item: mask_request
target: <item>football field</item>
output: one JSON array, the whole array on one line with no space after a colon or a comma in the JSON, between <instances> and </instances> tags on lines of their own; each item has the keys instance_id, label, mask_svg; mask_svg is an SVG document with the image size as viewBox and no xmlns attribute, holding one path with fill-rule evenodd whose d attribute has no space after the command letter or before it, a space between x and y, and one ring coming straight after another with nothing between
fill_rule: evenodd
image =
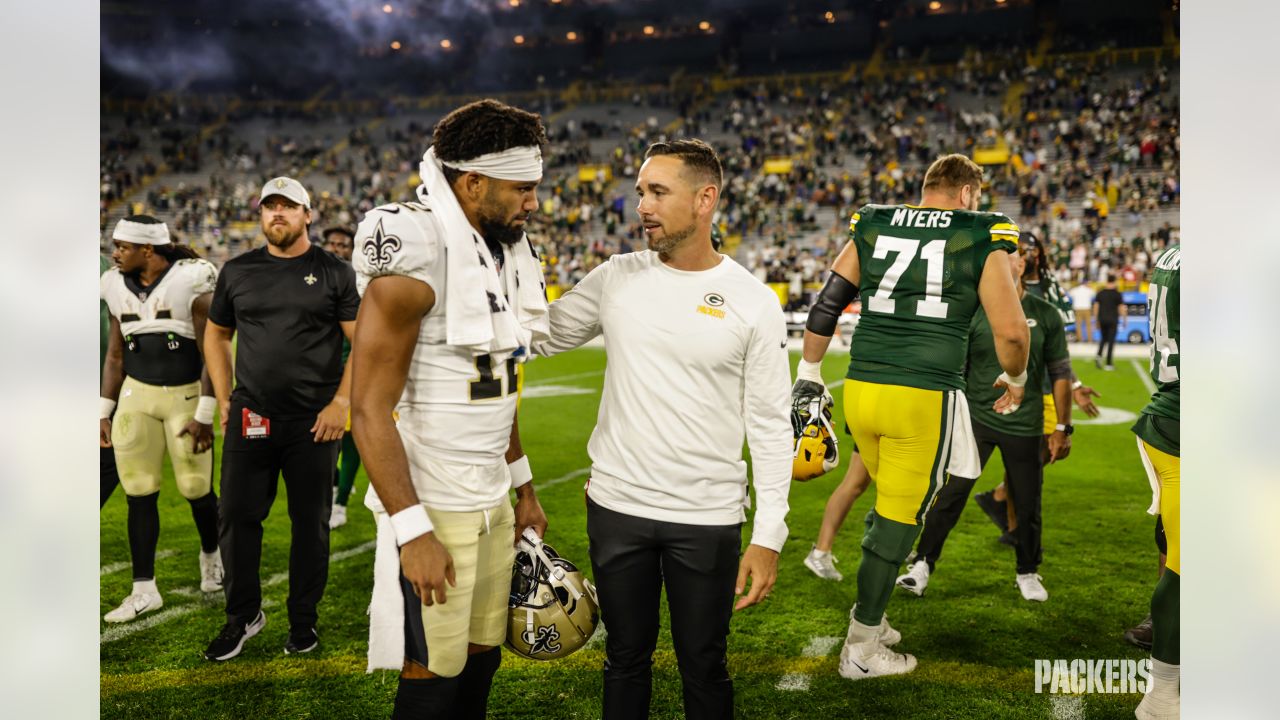
<instances>
[{"instance_id":1,"label":"football field","mask_svg":"<svg viewBox=\"0 0 1280 720\"><path fill-rule=\"evenodd\" d=\"M778 583L769 601L736 614L729 640L729 664L740 718L1131 718L1139 694L1053 695L1035 692L1035 659L1138 659L1147 655L1122 641L1122 632L1145 616L1157 572L1152 518L1144 514L1151 495L1129 426L1150 395L1142 379L1146 360L1117 359L1115 372L1100 372L1087 360L1074 361L1081 380L1101 391L1102 423L1085 424L1079 411L1071 458L1046 469L1043 522L1045 603L1024 602L1014 585L1014 551L997 542L997 531L975 503L969 502L922 599L896 589L887 614L904 639L895 649L916 655L920 666L908 676L849 682L835 672L854 592L863 517L874 503L874 485L854 507L835 544L843 582L821 581L801 564L818 530L827 495L842 478L852 443L841 434L841 467L816 481L791 486L788 540L780 558ZM395 672L364 673L375 526L360 502L369 482L361 470L346 526L332 532L330 579L321 605L318 650L302 656L284 656L289 530L284 487L266 524L262 568L267 626L228 663L207 663L201 653L223 624L222 597L199 592L198 541L188 506L169 479L161 488L162 525L156 574L165 607L127 625L101 624L100 665L102 718L388 718L396 685ZM550 520L547 541L589 574L583 489L589 466L586 445L596 417L605 360L603 350L585 349L529 364L519 421L542 504ZM541 664L506 653L491 695L490 714L502 718L598 718L601 707L602 630L588 647L567 659ZM115 607L130 590L125 498L119 489L101 513L100 615ZM664 614L664 629L654 663L653 718L681 718L680 682ZM833 345L823 369L836 400L835 428L843 428L840 380L848 355ZM1001 467L997 454L976 487L983 492L999 482ZM698 438L670 437L673 444L698 443ZM662 392L662 378L653 378L653 392Z\"/></svg>"}]
</instances>

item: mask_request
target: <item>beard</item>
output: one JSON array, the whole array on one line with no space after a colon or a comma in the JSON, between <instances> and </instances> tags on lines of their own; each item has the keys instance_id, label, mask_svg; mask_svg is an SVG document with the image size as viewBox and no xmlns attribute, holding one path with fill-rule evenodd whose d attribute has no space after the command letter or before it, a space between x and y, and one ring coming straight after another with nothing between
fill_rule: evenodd
<instances>
[{"instance_id":1,"label":"beard","mask_svg":"<svg viewBox=\"0 0 1280 720\"><path fill-rule=\"evenodd\" d=\"M500 213L488 214L483 211L478 219L482 237L488 240L498 242L506 246L512 246L518 243L524 238L525 230L523 225L514 225L510 222L503 220Z\"/></svg>"},{"instance_id":2,"label":"beard","mask_svg":"<svg viewBox=\"0 0 1280 720\"><path fill-rule=\"evenodd\" d=\"M654 239L650 238L648 241L648 247L651 251L655 251L662 255L668 255L695 232L695 225L690 224L686 229L668 234L664 226L663 231L663 235L661 239Z\"/></svg>"},{"instance_id":3,"label":"beard","mask_svg":"<svg viewBox=\"0 0 1280 720\"><path fill-rule=\"evenodd\" d=\"M287 225L278 225L272 224L263 228L263 232L269 243L274 246L284 248L291 246L297 239L303 235L305 227L296 229Z\"/></svg>"}]
</instances>

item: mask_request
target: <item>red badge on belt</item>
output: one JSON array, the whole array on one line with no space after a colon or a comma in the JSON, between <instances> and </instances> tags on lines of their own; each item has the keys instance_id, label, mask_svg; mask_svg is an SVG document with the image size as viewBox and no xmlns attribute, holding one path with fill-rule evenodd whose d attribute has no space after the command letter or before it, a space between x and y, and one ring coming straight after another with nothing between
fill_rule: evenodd
<instances>
[{"instance_id":1,"label":"red badge on belt","mask_svg":"<svg viewBox=\"0 0 1280 720\"><path fill-rule=\"evenodd\" d=\"M247 408L242 408L242 435L246 438L267 438L270 434L270 421L269 419L254 412Z\"/></svg>"}]
</instances>

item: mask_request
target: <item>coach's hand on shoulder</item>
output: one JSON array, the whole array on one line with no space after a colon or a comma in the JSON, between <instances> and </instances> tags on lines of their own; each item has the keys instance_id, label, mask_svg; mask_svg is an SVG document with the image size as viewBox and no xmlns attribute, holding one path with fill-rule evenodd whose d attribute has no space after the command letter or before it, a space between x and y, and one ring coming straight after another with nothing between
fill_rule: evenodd
<instances>
[{"instance_id":1,"label":"coach's hand on shoulder","mask_svg":"<svg viewBox=\"0 0 1280 720\"><path fill-rule=\"evenodd\" d=\"M112 447L111 438L111 420L107 418L102 418L100 421L100 448L107 448Z\"/></svg>"},{"instance_id":2,"label":"coach's hand on shoulder","mask_svg":"<svg viewBox=\"0 0 1280 720\"><path fill-rule=\"evenodd\" d=\"M532 487L532 483L528 483L516 489L517 500L514 512L515 517L514 530L515 530L513 544L518 545L525 528L532 527L539 537L545 537L545 531L548 525L548 520Z\"/></svg>"},{"instance_id":3,"label":"coach's hand on shoulder","mask_svg":"<svg viewBox=\"0 0 1280 720\"><path fill-rule=\"evenodd\" d=\"M401 572L413 587L422 604L430 606L436 603L444 604L446 600L446 582L451 586L457 586L453 561L447 550L436 538L433 532L429 532L414 539L400 548Z\"/></svg>"},{"instance_id":4,"label":"coach's hand on shoulder","mask_svg":"<svg viewBox=\"0 0 1280 720\"><path fill-rule=\"evenodd\" d=\"M321 410L311 430L314 434L314 441L318 443L338 440L343 437L350 403L337 397Z\"/></svg>"},{"instance_id":5,"label":"coach's hand on shoulder","mask_svg":"<svg viewBox=\"0 0 1280 720\"><path fill-rule=\"evenodd\" d=\"M779 553L759 545L751 544L743 554L735 588L735 595L742 595L750 578L751 584L749 592L734 605L735 611L744 609L760 602L768 597L776 580Z\"/></svg>"},{"instance_id":6,"label":"coach's hand on shoulder","mask_svg":"<svg viewBox=\"0 0 1280 720\"><path fill-rule=\"evenodd\" d=\"M176 437L181 438L189 435L192 439L193 451L196 455L207 451L213 446L214 437L211 424L207 425L192 419L177 433Z\"/></svg>"}]
</instances>

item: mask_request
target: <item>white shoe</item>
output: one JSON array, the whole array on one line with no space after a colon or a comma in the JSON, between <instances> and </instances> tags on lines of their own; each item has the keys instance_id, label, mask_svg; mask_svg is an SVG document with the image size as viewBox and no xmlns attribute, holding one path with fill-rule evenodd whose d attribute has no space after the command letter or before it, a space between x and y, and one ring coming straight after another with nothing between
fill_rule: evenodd
<instances>
[{"instance_id":1,"label":"white shoe","mask_svg":"<svg viewBox=\"0 0 1280 720\"><path fill-rule=\"evenodd\" d=\"M840 581L844 578L841 573L835 569L834 564L839 561L829 552L820 554L815 545L804 561L804 565L820 578L835 581Z\"/></svg>"},{"instance_id":2,"label":"white shoe","mask_svg":"<svg viewBox=\"0 0 1280 720\"><path fill-rule=\"evenodd\" d=\"M856 680L880 676L906 674L915 669L917 661L913 655L897 653L884 646L876 639L852 645L847 644L842 648L838 672L845 679Z\"/></svg>"},{"instance_id":3,"label":"white shoe","mask_svg":"<svg viewBox=\"0 0 1280 720\"><path fill-rule=\"evenodd\" d=\"M202 592L212 593L221 591L224 573L223 565L221 560L220 551L216 550L211 553L200 552L200 561L201 579L200 588Z\"/></svg>"},{"instance_id":4,"label":"white shoe","mask_svg":"<svg viewBox=\"0 0 1280 720\"><path fill-rule=\"evenodd\" d=\"M1135 717L1141 720L1180 720L1180 696L1167 694L1163 692L1151 691L1144 695L1142 700L1135 710Z\"/></svg>"},{"instance_id":5,"label":"white shoe","mask_svg":"<svg viewBox=\"0 0 1280 720\"><path fill-rule=\"evenodd\" d=\"M339 504L333 504L331 512L331 516L329 520L329 525L330 529L334 529L346 524L347 520L347 507Z\"/></svg>"},{"instance_id":6,"label":"white shoe","mask_svg":"<svg viewBox=\"0 0 1280 720\"><path fill-rule=\"evenodd\" d=\"M876 638L882 645L889 646L895 645L901 641L902 637L899 631L891 627L886 615L884 615L877 630ZM845 643L847 645L856 644L857 640L854 637L854 628L856 607L856 603L851 610L849 616L850 621Z\"/></svg>"},{"instance_id":7,"label":"white shoe","mask_svg":"<svg viewBox=\"0 0 1280 720\"><path fill-rule=\"evenodd\" d=\"M163 606L162 598L158 592L135 592L124 599L120 606L104 615L104 621L116 623L128 622L145 613L157 610Z\"/></svg>"},{"instance_id":8,"label":"white shoe","mask_svg":"<svg viewBox=\"0 0 1280 720\"><path fill-rule=\"evenodd\" d=\"M1043 602L1048 599L1048 594L1042 583L1042 577L1035 573L1029 573L1025 574L1017 574L1016 579L1016 584L1025 600Z\"/></svg>"},{"instance_id":9,"label":"white shoe","mask_svg":"<svg viewBox=\"0 0 1280 720\"><path fill-rule=\"evenodd\" d=\"M923 560L917 560L909 569L907 573L897 578L894 584L918 596L922 596L928 584L930 573L927 562Z\"/></svg>"}]
</instances>

